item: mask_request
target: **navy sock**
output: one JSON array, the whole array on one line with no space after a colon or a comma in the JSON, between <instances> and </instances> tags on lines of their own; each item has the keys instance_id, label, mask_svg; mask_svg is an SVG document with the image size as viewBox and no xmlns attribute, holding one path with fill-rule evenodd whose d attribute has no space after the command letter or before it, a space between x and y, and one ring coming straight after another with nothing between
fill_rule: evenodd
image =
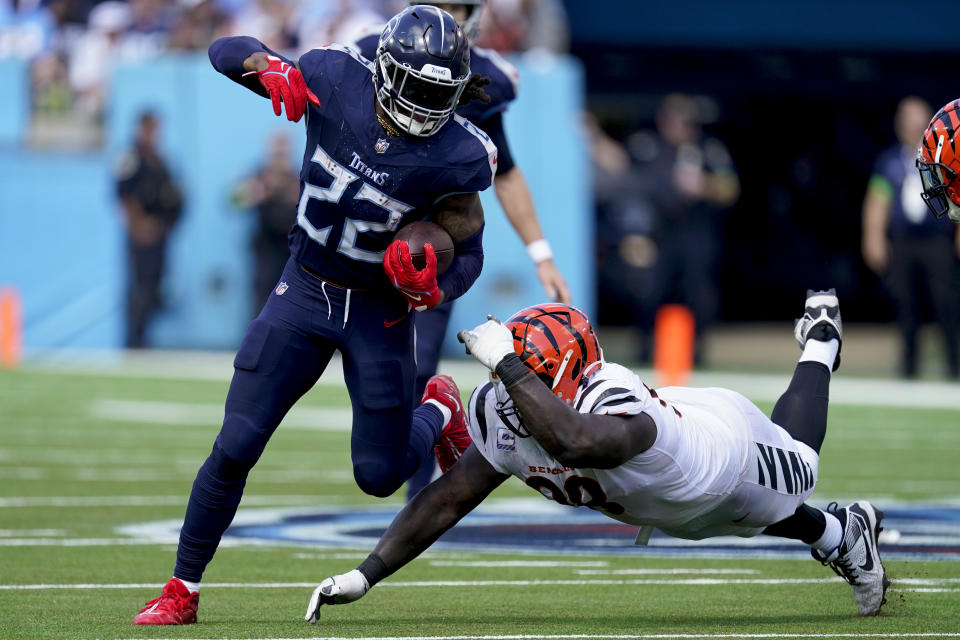
<instances>
[{"instance_id":1,"label":"navy sock","mask_svg":"<svg viewBox=\"0 0 960 640\"><path fill-rule=\"evenodd\" d=\"M432 456L433 448L439 438L443 428L443 414L438 408L430 404L425 404L420 406L414 411L407 453L406 469L409 477L414 474L428 456Z\"/></svg>"}]
</instances>

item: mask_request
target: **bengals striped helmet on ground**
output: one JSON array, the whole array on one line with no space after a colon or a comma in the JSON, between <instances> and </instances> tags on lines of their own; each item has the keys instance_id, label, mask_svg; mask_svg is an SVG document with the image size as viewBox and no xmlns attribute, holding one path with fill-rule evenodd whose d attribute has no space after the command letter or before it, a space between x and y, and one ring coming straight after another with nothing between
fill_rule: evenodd
<instances>
[{"instance_id":1,"label":"bengals striped helmet on ground","mask_svg":"<svg viewBox=\"0 0 960 640\"><path fill-rule=\"evenodd\" d=\"M572 404L582 380L586 374L603 360L602 349L586 314L576 308L558 303L546 303L524 309L513 315L505 324L511 331L514 339L514 349L525 365L543 380L556 396L568 404Z\"/></svg>"},{"instance_id":2,"label":"bengals striped helmet on ground","mask_svg":"<svg viewBox=\"0 0 960 640\"><path fill-rule=\"evenodd\" d=\"M960 168L960 149L957 148L960 131L960 100L954 100L946 105L934 115L922 137L917 153L916 165L919 171L923 185L922 197L933 214L938 218L948 214L951 220L960 222L960 183L957 179Z\"/></svg>"}]
</instances>

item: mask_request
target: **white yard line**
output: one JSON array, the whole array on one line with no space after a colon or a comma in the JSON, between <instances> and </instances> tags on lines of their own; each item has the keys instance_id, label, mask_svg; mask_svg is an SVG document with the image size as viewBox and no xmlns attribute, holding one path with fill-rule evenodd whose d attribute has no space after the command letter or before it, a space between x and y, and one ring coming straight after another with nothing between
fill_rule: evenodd
<instances>
[{"instance_id":1,"label":"white yard line","mask_svg":"<svg viewBox=\"0 0 960 640\"><path fill-rule=\"evenodd\" d=\"M774 633L752 634L567 634L549 635L545 634L529 635L516 634L512 635L401 636L360 636L348 637L319 636L311 638L285 638L257 639L251 638L242 640L688 640L700 639L712 640L799 638L808 639L834 638L960 638L960 632L956 633L850 633L808 634L792 633L786 634ZM191 638L181 640L209 640L211 639ZM146 640L141 638L125 640Z\"/></svg>"},{"instance_id":2,"label":"white yard line","mask_svg":"<svg viewBox=\"0 0 960 640\"><path fill-rule=\"evenodd\" d=\"M609 562L605 561L549 561L527 560L481 561L456 561L434 560L430 562L431 566L448 567L474 567L495 568L518 567L532 567L536 568L547 567L604 567L609 566Z\"/></svg>"},{"instance_id":3,"label":"white yard line","mask_svg":"<svg viewBox=\"0 0 960 640\"><path fill-rule=\"evenodd\" d=\"M702 575L726 575L749 574L757 574L761 571L753 569L703 569L681 568L643 569L636 569L598 570L577 570L573 573L580 575L681 575L685 574Z\"/></svg>"},{"instance_id":4,"label":"white yard line","mask_svg":"<svg viewBox=\"0 0 960 640\"><path fill-rule=\"evenodd\" d=\"M40 496L18 497L0 497L0 508L29 507L133 507L182 506L186 505L186 497L182 495L174 496ZM318 506L318 497L314 495L274 495L266 496L244 495L240 507L275 506ZM322 499L324 503L353 501L353 498L325 495ZM383 502L382 506L396 506L399 510L399 505Z\"/></svg>"},{"instance_id":5,"label":"white yard line","mask_svg":"<svg viewBox=\"0 0 960 640\"><path fill-rule=\"evenodd\" d=\"M388 580L378 584L379 587L446 587L529 586L643 585L724 586L734 584L772 585L777 584L820 584L842 582L840 577L827 577L808 579L721 579L715 578L665 579L633 579L619 580L609 579L587 580L489 580L467 581L394 581ZM41 583L37 584L0 584L0 590L47 590L136 589L161 588L161 583L95 583L57 584ZM262 583L203 583L203 588L275 589L290 588L315 588L316 582L266 582ZM958 583L960 579L946 578L894 579L893 584L898 589L900 585L933 587ZM917 589L918 592L930 590Z\"/></svg>"}]
</instances>

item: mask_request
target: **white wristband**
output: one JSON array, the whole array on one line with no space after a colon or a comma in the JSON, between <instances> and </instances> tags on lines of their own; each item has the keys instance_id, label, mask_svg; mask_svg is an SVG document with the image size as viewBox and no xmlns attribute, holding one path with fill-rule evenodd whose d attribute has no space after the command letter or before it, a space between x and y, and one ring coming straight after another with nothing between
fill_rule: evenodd
<instances>
[{"instance_id":1,"label":"white wristband","mask_svg":"<svg viewBox=\"0 0 960 640\"><path fill-rule=\"evenodd\" d=\"M553 254L547 239L541 238L526 245L526 250L531 260L536 264L552 258Z\"/></svg>"}]
</instances>

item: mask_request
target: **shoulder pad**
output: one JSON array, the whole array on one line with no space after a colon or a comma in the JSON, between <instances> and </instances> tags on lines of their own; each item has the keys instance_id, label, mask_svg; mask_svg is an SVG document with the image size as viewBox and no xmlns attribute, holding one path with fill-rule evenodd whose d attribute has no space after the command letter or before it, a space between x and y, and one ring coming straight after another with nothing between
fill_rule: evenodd
<instances>
[{"instance_id":1,"label":"shoulder pad","mask_svg":"<svg viewBox=\"0 0 960 640\"><path fill-rule=\"evenodd\" d=\"M374 69L372 61L364 57L359 50L351 46L337 43L334 43L318 48L318 50L334 52L345 55L364 66L373 73Z\"/></svg>"},{"instance_id":2,"label":"shoulder pad","mask_svg":"<svg viewBox=\"0 0 960 640\"><path fill-rule=\"evenodd\" d=\"M490 173L489 182L477 191L482 191L490 186L496 173L497 165L497 148L488 135L473 123L460 115L455 113L453 117L453 123L448 123L448 125L458 125L467 131L481 145L486 157Z\"/></svg>"},{"instance_id":3,"label":"shoulder pad","mask_svg":"<svg viewBox=\"0 0 960 640\"><path fill-rule=\"evenodd\" d=\"M383 24L375 31L369 27L365 28L361 34L352 45L363 57L369 60L374 60L379 40L380 33L383 28Z\"/></svg>"},{"instance_id":4,"label":"shoulder pad","mask_svg":"<svg viewBox=\"0 0 960 640\"><path fill-rule=\"evenodd\" d=\"M636 375L628 369L615 363L604 363L600 370L591 377L586 386L579 391L574 402L574 408L581 413L605 414L609 413L618 414L624 413L631 414L639 413L649 394Z\"/></svg>"}]
</instances>

